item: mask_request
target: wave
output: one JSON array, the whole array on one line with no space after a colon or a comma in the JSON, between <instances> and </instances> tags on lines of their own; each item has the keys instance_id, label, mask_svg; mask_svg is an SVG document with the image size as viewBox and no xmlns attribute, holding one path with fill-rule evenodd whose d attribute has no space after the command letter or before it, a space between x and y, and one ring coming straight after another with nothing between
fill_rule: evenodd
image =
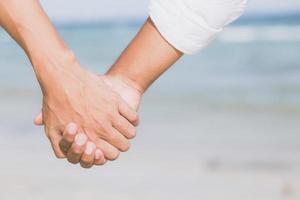
<instances>
[{"instance_id":1,"label":"wave","mask_svg":"<svg viewBox=\"0 0 300 200\"><path fill-rule=\"evenodd\" d=\"M219 37L218 40L222 42L239 43L248 43L258 41L282 41L287 42L300 41L300 26L245 26L240 26L238 27L230 27L226 29L225 30Z\"/></svg>"}]
</instances>

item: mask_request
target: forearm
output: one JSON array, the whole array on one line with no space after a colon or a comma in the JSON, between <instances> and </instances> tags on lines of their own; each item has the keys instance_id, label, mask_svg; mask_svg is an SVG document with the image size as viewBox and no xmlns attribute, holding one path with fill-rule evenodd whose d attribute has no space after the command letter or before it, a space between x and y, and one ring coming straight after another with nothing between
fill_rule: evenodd
<instances>
[{"instance_id":1,"label":"forearm","mask_svg":"<svg viewBox=\"0 0 300 200\"><path fill-rule=\"evenodd\" d=\"M213 1L206 0L202 1L186 0L175 1L173 0L150 0L149 13L150 17L135 38L128 47L122 54L113 67L109 70L108 75L121 77L143 93L150 85L157 78L175 62L182 56L182 52L188 54L194 53L206 47L226 25L238 18L243 12L246 6L247 0L240 0L232 1L222 0L217 4Z\"/></svg>"},{"instance_id":2,"label":"forearm","mask_svg":"<svg viewBox=\"0 0 300 200\"><path fill-rule=\"evenodd\" d=\"M47 84L49 78L55 74L58 70L62 70L62 66L69 66L61 63L73 62L74 57L70 50L66 46L56 31L37 0L0 0L0 24L16 41L24 50L28 56L32 64L38 79L42 86Z\"/></svg>"},{"instance_id":3,"label":"forearm","mask_svg":"<svg viewBox=\"0 0 300 200\"><path fill-rule=\"evenodd\" d=\"M130 85L134 87L142 93L164 72L182 56L181 52L177 50L164 39L154 25L150 19L148 19L137 35L129 45L124 51L116 62L112 67L107 73L108 76L114 76L122 80Z\"/></svg>"}]
</instances>

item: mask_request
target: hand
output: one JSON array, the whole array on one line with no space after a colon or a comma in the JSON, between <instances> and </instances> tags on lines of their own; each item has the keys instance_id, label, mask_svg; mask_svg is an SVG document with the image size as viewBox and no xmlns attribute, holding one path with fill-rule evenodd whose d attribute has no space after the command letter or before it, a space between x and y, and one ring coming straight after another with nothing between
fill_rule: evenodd
<instances>
[{"instance_id":1,"label":"hand","mask_svg":"<svg viewBox=\"0 0 300 200\"><path fill-rule=\"evenodd\" d=\"M80 134L75 135L77 131L77 127L76 124L71 124L67 126L67 127L60 142L60 146L62 150L66 153L68 160L72 163L76 163L80 162L81 166L85 168L89 168L94 164L98 165L102 165L106 162L102 155L104 155L100 149L93 150L94 158L89 153L91 152L90 148L94 147L93 143L89 140L86 144L86 148L83 144L80 148L80 145L76 145L76 139L84 137L82 136L77 136ZM142 92L131 83L131 81L125 79L120 76L118 77L108 75L102 76L102 77L111 88L125 100L129 106L136 110L138 109L142 96ZM35 120L35 125L43 125L42 113L40 113ZM70 131L66 130L70 129Z\"/></svg>"},{"instance_id":2,"label":"hand","mask_svg":"<svg viewBox=\"0 0 300 200\"><path fill-rule=\"evenodd\" d=\"M51 142L56 155L61 158L66 157L59 147L59 143L62 138L61 134L68 123L73 122L78 125L79 132L85 133L89 140L93 141L99 149L101 149L106 159L113 160L117 158L120 151L127 151L129 148L129 139L135 137L135 129L133 125L138 124L138 117L136 112L128 106L124 100L118 95L106 81L104 76L97 76L81 69L80 67L75 67L74 70L66 72L62 71L55 76L55 82L51 81L53 83L42 88L44 96L43 103L43 118L45 125L45 131Z\"/></svg>"}]
</instances>

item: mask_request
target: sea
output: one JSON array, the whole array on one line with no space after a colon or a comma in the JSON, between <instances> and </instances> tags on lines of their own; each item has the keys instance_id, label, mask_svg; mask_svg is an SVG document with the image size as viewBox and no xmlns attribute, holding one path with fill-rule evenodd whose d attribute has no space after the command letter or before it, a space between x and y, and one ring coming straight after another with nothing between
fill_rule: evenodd
<instances>
[{"instance_id":1,"label":"sea","mask_svg":"<svg viewBox=\"0 0 300 200\"><path fill-rule=\"evenodd\" d=\"M196 97L205 103L223 105L231 105L269 107L274 107L282 109L299 109L300 100L300 19L293 15L289 17L265 18L246 18L226 28L211 45L194 55L185 56L155 83L151 91L165 95L188 95ZM57 23L58 30L69 46L73 50L84 67L96 73L103 73L109 68L138 31L143 21L123 22L107 21L109 22L71 23ZM22 51L2 29L0 35L0 72L1 76L0 83L0 94L12 90L17 91L38 89L38 86L28 60Z\"/></svg>"}]
</instances>

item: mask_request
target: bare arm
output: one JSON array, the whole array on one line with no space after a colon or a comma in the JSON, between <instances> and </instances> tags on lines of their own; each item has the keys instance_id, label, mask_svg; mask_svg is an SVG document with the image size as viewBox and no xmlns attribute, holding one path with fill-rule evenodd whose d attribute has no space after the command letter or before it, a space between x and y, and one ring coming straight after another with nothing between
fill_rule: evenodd
<instances>
[{"instance_id":1,"label":"bare arm","mask_svg":"<svg viewBox=\"0 0 300 200\"><path fill-rule=\"evenodd\" d=\"M47 84L48 77L52 75L57 66L61 68L70 66L72 65L62 65L61 63L73 62L75 58L71 51L66 46L56 31L37 0L0 0L0 24L16 41L24 50L28 56L32 64L38 79L43 86Z\"/></svg>"},{"instance_id":2,"label":"bare arm","mask_svg":"<svg viewBox=\"0 0 300 200\"><path fill-rule=\"evenodd\" d=\"M118 78L129 84L138 90L142 93L162 74L180 58L184 54L177 50L170 44L164 39L155 26L149 18L134 39L124 51L116 62L112 67L107 73L107 75Z\"/></svg>"},{"instance_id":3,"label":"bare arm","mask_svg":"<svg viewBox=\"0 0 300 200\"><path fill-rule=\"evenodd\" d=\"M112 76L116 76L130 83L143 93L151 84L157 78L174 63L181 57L183 53L190 54L194 53L204 48L222 31L224 27L238 18L242 14L246 7L247 0L237 0L233 1L223 0L205 0L201 1L189 0L150 0L149 11L150 16L138 34L123 53L107 74Z\"/></svg>"},{"instance_id":4,"label":"bare arm","mask_svg":"<svg viewBox=\"0 0 300 200\"><path fill-rule=\"evenodd\" d=\"M38 0L0 0L0 24L16 41L25 51L32 64L43 93L43 114L45 125L45 131L50 140L57 157L63 158L67 152L62 152L59 147L59 142L62 138L62 134L68 123L75 122L80 131L85 133L88 137L88 139L93 141L104 153L105 159L112 160L116 159L119 155L119 151L126 151L129 147L129 143L128 139L134 137L135 131L134 126L137 121L137 116L135 111L130 108L120 96L113 91L103 78L90 73L82 68L71 51L67 47L44 12ZM87 140L81 137L78 145L72 146L79 151L83 151ZM77 164L77 159L70 161ZM93 148L92 154L96 152Z\"/></svg>"}]
</instances>

